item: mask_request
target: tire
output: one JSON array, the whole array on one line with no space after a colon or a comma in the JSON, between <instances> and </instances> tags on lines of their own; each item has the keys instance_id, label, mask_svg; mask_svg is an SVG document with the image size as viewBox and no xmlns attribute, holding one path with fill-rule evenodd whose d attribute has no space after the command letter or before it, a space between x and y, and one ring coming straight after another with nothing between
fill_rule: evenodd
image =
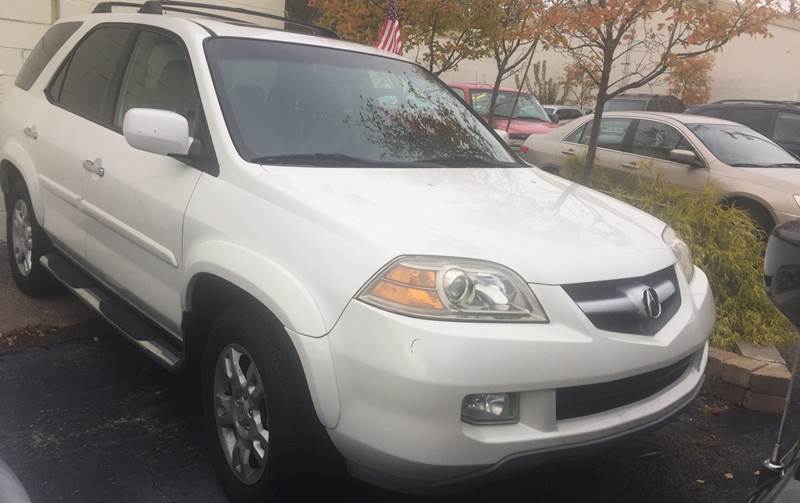
<instances>
[{"instance_id":1,"label":"tire","mask_svg":"<svg viewBox=\"0 0 800 503\"><path fill-rule=\"evenodd\" d=\"M771 215L767 209L758 203L745 200L734 200L729 204L746 212L747 212L762 234L759 238L766 240L776 225Z\"/></svg>"},{"instance_id":2,"label":"tire","mask_svg":"<svg viewBox=\"0 0 800 503\"><path fill-rule=\"evenodd\" d=\"M55 280L45 268L38 262L41 256L51 252L53 248L49 239L36 220L29 193L24 183L17 180L12 186L10 191L6 196L6 210L7 248L11 273L18 288L28 296L37 297L48 295L57 291L57 285Z\"/></svg>"},{"instance_id":3,"label":"tire","mask_svg":"<svg viewBox=\"0 0 800 503\"><path fill-rule=\"evenodd\" d=\"M204 428L212 460L222 487L233 502L292 501L299 493L321 490L320 481L329 482L339 481L342 463L327 434L316 416L299 359L289 337L274 317L252 299L242 299L221 312L213 324L205 347L202 365L202 387ZM244 443L251 448L245 464L239 462L240 440L248 437L255 438ZM230 380L230 368L240 368L246 386L236 385L236 379ZM262 428L268 432L268 444L264 442ZM263 389L263 398L257 393ZM237 395L243 396L237 403Z\"/></svg>"}]
</instances>

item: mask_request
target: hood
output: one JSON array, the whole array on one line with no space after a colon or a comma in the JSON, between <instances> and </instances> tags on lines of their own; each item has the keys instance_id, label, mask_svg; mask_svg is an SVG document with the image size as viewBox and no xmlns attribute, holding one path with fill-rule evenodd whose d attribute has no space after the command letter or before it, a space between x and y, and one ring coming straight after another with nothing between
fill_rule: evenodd
<instances>
[{"instance_id":1,"label":"hood","mask_svg":"<svg viewBox=\"0 0 800 503\"><path fill-rule=\"evenodd\" d=\"M293 206L302 205L305 220L323 227L326 233L357 243L359 252L386 262L399 255L440 255L488 260L512 268L530 283L562 284L646 275L673 264L676 259L660 237L665 225L654 217L612 198L534 168L325 168L264 166L270 185L292 201Z\"/></svg>"},{"instance_id":2,"label":"hood","mask_svg":"<svg viewBox=\"0 0 800 503\"><path fill-rule=\"evenodd\" d=\"M495 128L505 130L507 125L509 134L519 133L528 135L537 134L543 134L548 133L559 127L559 124L539 121L514 119L509 122L507 119L495 120Z\"/></svg>"}]
</instances>

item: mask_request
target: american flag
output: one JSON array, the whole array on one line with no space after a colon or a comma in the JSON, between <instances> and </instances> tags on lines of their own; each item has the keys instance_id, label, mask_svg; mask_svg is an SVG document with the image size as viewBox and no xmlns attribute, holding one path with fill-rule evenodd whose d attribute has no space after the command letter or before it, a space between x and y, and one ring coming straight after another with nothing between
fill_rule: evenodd
<instances>
[{"instance_id":1,"label":"american flag","mask_svg":"<svg viewBox=\"0 0 800 503\"><path fill-rule=\"evenodd\" d=\"M402 54L402 42L399 19L396 2L395 0L389 0L387 13L387 17L381 29L376 47L385 51L397 54Z\"/></svg>"}]
</instances>

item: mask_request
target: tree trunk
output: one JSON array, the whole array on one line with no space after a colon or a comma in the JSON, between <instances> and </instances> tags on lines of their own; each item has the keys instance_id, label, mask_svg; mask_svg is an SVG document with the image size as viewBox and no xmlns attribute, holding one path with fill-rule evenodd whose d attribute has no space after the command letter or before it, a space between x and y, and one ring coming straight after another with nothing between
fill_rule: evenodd
<instances>
[{"instance_id":1,"label":"tree trunk","mask_svg":"<svg viewBox=\"0 0 800 503\"><path fill-rule=\"evenodd\" d=\"M606 57L603 66L600 83L599 82L597 97L592 124L590 139L587 151L586 162L583 175L583 183L588 186L592 186L592 179L594 164L596 157L600 126L604 106L607 100L607 95L613 55L613 50L610 57Z\"/></svg>"},{"instance_id":2,"label":"tree trunk","mask_svg":"<svg viewBox=\"0 0 800 503\"><path fill-rule=\"evenodd\" d=\"M494 112L497 100L498 94L498 90L502 83L502 79L505 72L505 64L498 67L498 73L494 83L487 120L488 124L489 122L490 127L494 128L493 120L494 118Z\"/></svg>"}]
</instances>

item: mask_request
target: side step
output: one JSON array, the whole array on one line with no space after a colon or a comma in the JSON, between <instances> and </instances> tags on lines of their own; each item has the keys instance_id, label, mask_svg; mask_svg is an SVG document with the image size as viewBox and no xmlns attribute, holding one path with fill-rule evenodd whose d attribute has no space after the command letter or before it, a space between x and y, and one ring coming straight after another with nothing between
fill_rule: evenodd
<instances>
[{"instance_id":1,"label":"side step","mask_svg":"<svg viewBox=\"0 0 800 503\"><path fill-rule=\"evenodd\" d=\"M41 257L40 262L53 276L99 314L141 350L170 372L178 373L183 370L183 358L182 351L169 342L170 336L161 329L148 321L132 308L109 292L87 274L58 254L49 254Z\"/></svg>"}]
</instances>

